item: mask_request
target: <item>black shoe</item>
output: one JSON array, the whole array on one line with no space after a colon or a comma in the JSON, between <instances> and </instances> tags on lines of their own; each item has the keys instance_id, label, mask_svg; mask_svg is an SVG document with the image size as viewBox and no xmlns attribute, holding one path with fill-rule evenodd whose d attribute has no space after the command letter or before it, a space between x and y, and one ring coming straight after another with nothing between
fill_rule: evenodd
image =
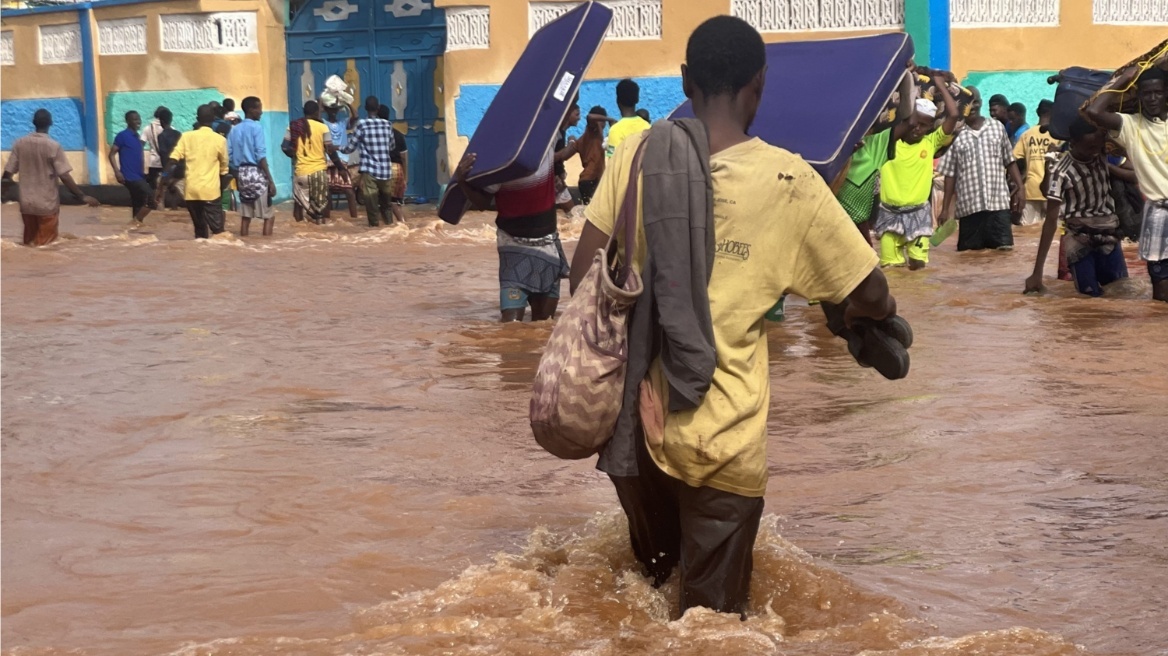
<instances>
[{"instance_id":1,"label":"black shoe","mask_svg":"<svg viewBox=\"0 0 1168 656\"><path fill-rule=\"evenodd\" d=\"M887 379L896 380L907 376L910 366L910 359L907 350L913 343L913 335L911 327L906 320L896 315L878 322L868 319L859 319L853 322L853 327L848 328L843 320L846 303L838 305L823 303L822 308L827 319L827 326L833 334L846 340L849 351L861 366L874 368Z\"/></svg>"}]
</instances>

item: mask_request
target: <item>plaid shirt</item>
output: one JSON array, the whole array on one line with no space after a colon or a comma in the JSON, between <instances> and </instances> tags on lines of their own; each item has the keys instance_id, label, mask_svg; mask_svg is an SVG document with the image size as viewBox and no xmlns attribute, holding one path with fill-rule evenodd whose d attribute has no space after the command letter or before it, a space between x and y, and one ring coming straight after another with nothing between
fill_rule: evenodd
<instances>
[{"instance_id":1,"label":"plaid shirt","mask_svg":"<svg viewBox=\"0 0 1168 656\"><path fill-rule=\"evenodd\" d=\"M392 125L389 121L377 118L364 118L357 122L352 138L342 151L347 154L360 149L359 171L379 180L390 180L392 176L391 154L395 144Z\"/></svg>"},{"instance_id":2,"label":"plaid shirt","mask_svg":"<svg viewBox=\"0 0 1168 656\"><path fill-rule=\"evenodd\" d=\"M948 152L941 160L939 173L956 178L956 204L958 217L966 217L980 212L1006 210L1010 209L1010 191L1007 179L1007 166L1014 161L1013 148L1002 124L994 119L986 119L982 128L975 130L967 126L959 133Z\"/></svg>"}]
</instances>

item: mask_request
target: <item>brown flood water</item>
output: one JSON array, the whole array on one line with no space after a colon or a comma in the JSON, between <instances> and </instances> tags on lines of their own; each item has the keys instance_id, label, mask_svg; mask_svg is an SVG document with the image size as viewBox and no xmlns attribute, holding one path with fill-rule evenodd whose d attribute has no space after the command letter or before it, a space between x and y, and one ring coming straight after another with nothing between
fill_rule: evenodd
<instances>
[{"instance_id":1,"label":"brown flood water","mask_svg":"<svg viewBox=\"0 0 1168 656\"><path fill-rule=\"evenodd\" d=\"M935 250L933 266L922 273L891 272L891 284L916 333L911 377L893 383L857 366L823 326L820 310L790 302L787 322L772 327L771 475L748 621L699 611L676 619L677 588L653 590L637 572L612 487L590 462L561 462L539 450L525 423L529 386L548 325L498 325L494 230L483 215L447 228L419 209L405 227L299 226L281 211L275 238L193 240L185 213L154 214L142 232L126 235L123 209L65 209L61 242L38 251L19 247L20 215L6 204L2 221L3 355L3 650L9 654L341 655L346 654L755 654L904 656L1113 654L1168 655L1168 306L1151 302L1145 269L1128 247L1132 277L1098 300L1077 297L1066 282L1039 298L1019 294L1032 262L1038 228L1021 229L1014 253L957 255L952 240Z\"/></svg>"}]
</instances>

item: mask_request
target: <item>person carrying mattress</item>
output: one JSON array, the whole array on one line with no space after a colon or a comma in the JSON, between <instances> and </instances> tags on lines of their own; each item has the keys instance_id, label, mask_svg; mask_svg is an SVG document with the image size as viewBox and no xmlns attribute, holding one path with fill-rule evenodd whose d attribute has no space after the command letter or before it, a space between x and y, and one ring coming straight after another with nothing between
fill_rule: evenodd
<instances>
[{"instance_id":1,"label":"person carrying mattress","mask_svg":"<svg viewBox=\"0 0 1168 656\"><path fill-rule=\"evenodd\" d=\"M688 40L681 84L697 118L659 122L649 130L630 135L616 148L590 205L571 271L572 289L584 278L598 249L604 249L615 227L627 188L641 176L633 266L644 283L629 320L624 402L613 436L601 453L597 467L610 476L629 524L633 552L657 586L678 570L681 611L698 606L739 614L746 612L752 572L752 551L759 527L767 481L767 418L771 394L765 315L785 292L838 304L849 326L894 319L896 305L873 251L852 224L821 176L803 158L747 134L763 95L767 62L764 42L756 30L740 18L720 15L699 25Z\"/></svg>"},{"instance_id":2,"label":"person carrying mattress","mask_svg":"<svg viewBox=\"0 0 1168 656\"><path fill-rule=\"evenodd\" d=\"M524 178L480 188L465 180L476 159L475 153L466 153L453 174L452 183L461 185L472 207L478 210L489 210L493 199L497 214L497 246L499 254L500 308L502 322L523 321L527 306L531 307L533 321L547 320L554 316L560 296L560 280L567 277L569 268L558 234L556 198L556 178L553 165L554 149L549 147L537 170Z\"/></svg>"},{"instance_id":3,"label":"person carrying mattress","mask_svg":"<svg viewBox=\"0 0 1168 656\"><path fill-rule=\"evenodd\" d=\"M937 108L933 101L921 98L916 101L912 115L896 128L903 134L895 145L895 157L881 167L880 203L873 226L880 242L880 263L882 267L905 266L907 249L907 264L912 271L925 267L928 261L929 238L933 232L933 214L929 199L932 189L935 153L954 132L959 118L956 104L944 80L936 76L953 76L949 73L933 72L944 106L945 117L941 127L934 129Z\"/></svg>"}]
</instances>

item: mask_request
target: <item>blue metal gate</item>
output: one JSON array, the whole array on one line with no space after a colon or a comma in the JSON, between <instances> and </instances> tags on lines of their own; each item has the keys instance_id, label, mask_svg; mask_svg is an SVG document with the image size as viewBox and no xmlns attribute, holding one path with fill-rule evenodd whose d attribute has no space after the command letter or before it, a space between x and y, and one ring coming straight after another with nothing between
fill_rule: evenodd
<instances>
[{"instance_id":1,"label":"blue metal gate","mask_svg":"<svg viewBox=\"0 0 1168 656\"><path fill-rule=\"evenodd\" d=\"M448 181L450 168L447 161L445 136L442 57L445 47L445 12L432 7L432 0L308 0L292 18L286 32L290 117L299 118L305 101L318 97L328 76L339 75L357 90L358 103L371 94L391 108L391 117L397 129L406 135L409 169L407 196L419 200L436 200L440 186Z\"/></svg>"}]
</instances>

